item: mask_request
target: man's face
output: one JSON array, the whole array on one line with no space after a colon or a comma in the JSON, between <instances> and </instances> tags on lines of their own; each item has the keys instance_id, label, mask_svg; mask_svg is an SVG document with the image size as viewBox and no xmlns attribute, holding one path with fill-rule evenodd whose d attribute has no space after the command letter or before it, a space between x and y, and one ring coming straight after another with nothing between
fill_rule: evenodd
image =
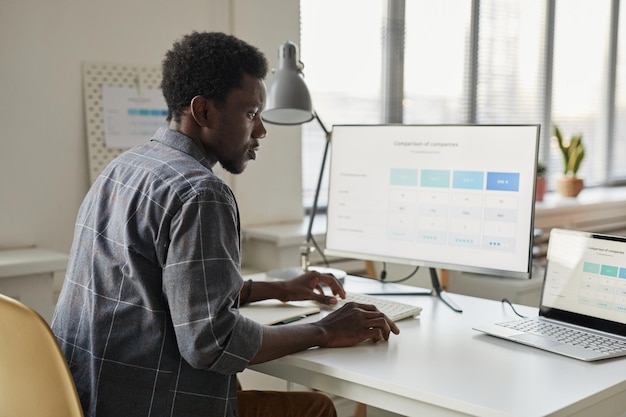
<instances>
[{"instance_id":1,"label":"man's face","mask_svg":"<svg viewBox=\"0 0 626 417\"><path fill-rule=\"evenodd\" d=\"M261 113L264 107L266 98L266 87L262 80L245 75L242 82L242 88L233 90L228 96L223 105L219 107L218 124L212 136L214 140L212 149L223 168L234 174L238 174L244 171L249 160L256 158L256 153L259 147L259 140L266 136L266 131L261 118Z\"/></svg>"}]
</instances>

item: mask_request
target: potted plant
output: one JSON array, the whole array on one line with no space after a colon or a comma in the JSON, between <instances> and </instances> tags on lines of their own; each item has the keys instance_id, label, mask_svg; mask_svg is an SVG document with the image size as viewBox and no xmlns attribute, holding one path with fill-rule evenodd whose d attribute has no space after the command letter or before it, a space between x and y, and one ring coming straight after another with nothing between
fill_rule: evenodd
<instances>
[{"instance_id":1,"label":"potted plant","mask_svg":"<svg viewBox=\"0 0 626 417\"><path fill-rule=\"evenodd\" d=\"M582 139L582 134L574 135L566 142L559 128L555 124L554 129L554 134L556 138L563 157L564 168L562 176L557 179L556 187L558 192L562 195L568 197L576 197L581 191L584 185L583 180L577 176L578 171L585 155L585 151Z\"/></svg>"},{"instance_id":2,"label":"potted plant","mask_svg":"<svg viewBox=\"0 0 626 417\"><path fill-rule=\"evenodd\" d=\"M545 164L538 162L537 167L536 175L536 179L535 200L538 202L542 202L546 191L546 176L547 168Z\"/></svg>"}]
</instances>

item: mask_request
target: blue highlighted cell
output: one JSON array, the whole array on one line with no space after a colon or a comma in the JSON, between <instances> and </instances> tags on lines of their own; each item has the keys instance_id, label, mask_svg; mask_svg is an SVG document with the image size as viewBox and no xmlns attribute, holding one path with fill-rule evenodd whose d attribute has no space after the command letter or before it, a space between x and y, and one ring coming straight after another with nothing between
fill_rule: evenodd
<instances>
[{"instance_id":1,"label":"blue highlighted cell","mask_svg":"<svg viewBox=\"0 0 626 417\"><path fill-rule=\"evenodd\" d=\"M626 279L626 268L622 267L619 270L619 272L618 277L621 278Z\"/></svg>"},{"instance_id":2,"label":"blue highlighted cell","mask_svg":"<svg viewBox=\"0 0 626 417\"><path fill-rule=\"evenodd\" d=\"M458 189L467 189L480 190L483 188L484 174L483 172L475 171L454 171L453 176L453 188Z\"/></svg>"},{"instance_id":3,"label":"blue highlighted cell","mask_svg":"<svg viewBox=\"0 0 626 417\"><path fill-rule=\"evenodd\" d=\"M618 276L618 267L614 266L606 265L602 265L601 270L601 275L605 276L616 277Z\"/></svg>"},{"instance_id":4,"label":"blue highlighted cell","mask_svg":"<svg viewBox=\"0 0 626 417\"><path fill-rule=\"evenodd\" d=\"M597 274L600 272L600 264L588 262L584 262L583 267L583 272Z\"/></svg>"},{"instance_id":5,"label":"blue highlighted cell","mask_svg":"<svg viewBox=\"0 0 626 417\"><path fill-rule=\"evenodd\" d=\"M519 185L520 173L488 172L487 175L487 190L496 191L511 191L515 192L519 191Z\"/></svg>"},{"instance_id":6,"label":"blue highlighted cell","mask_svg":"<svg viewBox=\"0 0 626 417\"><path fill-rule=\"evenodd\" d=\"M410 169L392 168L390 174L390 184L394 186L418 186L418 169Z\"/></svg>"},{"instance_id":7,"label":"blue highlighted cell","mask_svg":"<svg viewBox=\"0 0 626 417\"><path fill-rule=\"evenodd\" d=\"M166 117L168 113L167 109L156 109L134 108L128 108L127 111L128 116L143 116L162 117Z\"/></svg>"},{"instance_id":8,"label":"blue highlighted cell","mask_svg":"<svg viewBox=\"0 0 626 417\"><path fill-rule=\"evenodd\" d=\"M446 188L450 188L450 180L451 172L447 170L432 170L426 169L422 170L420 184L423 187Z\"/></svg>"}]
</instances>

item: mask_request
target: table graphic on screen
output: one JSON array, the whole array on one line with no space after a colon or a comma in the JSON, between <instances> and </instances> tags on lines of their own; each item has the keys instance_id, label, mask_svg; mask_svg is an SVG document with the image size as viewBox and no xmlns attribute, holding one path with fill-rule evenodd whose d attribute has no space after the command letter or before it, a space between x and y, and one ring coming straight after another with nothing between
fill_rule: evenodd
<instances>
[{"instance_id":1,"label":"table graphic on screen","mask_svg":"<svg viewBox=\"0 0 626 417\"><path fill-rule=\"evenodd\" d=\"M387 237L391 240L413 240L420 243L483 248L490 250L515 251L516 231L515 226L518 211L519 173L500 172L426 170L390 168L388 218L388 230Z\"/></svg>"},{"instance_id":2,"label":"table graphic on screen","mask_svg":"<svg viewBox=\"0 0 626 417\"><path fill-rule=\"evenodd\" d=\"M332 132L328 215L325 253L362 259L528 278L531 270L535 178L539 131L539 125L335 125Z\"/></svg>"},{"instance_id":3,"label":"table graphic on screen","mask_svg":"<svg viewBox=\"0 0 626 417\"><path fill-rule=\"evenodd\" d=\"M622 313L626 313L626 267L622 266L585 262L583 266L583 272L579 296L579 303L586 305L608 310L614 310Z\"/></svg>"}]
</instances>

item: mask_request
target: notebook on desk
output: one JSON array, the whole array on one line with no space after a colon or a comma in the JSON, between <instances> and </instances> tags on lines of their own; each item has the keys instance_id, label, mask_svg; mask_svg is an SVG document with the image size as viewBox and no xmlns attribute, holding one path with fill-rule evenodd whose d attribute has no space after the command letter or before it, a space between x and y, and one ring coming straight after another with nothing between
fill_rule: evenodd
<instances>
[{"instance_id":1,"label":"notebook on desk","mask_svg":"<svg viewBox=\"0 0 626 417\"><path fill-rule=\"evenodd\" d=\"M548 245L547 260L538 317L476 326L476 330L495 336L585 361L591 361L615 357L626 356L626 238L622 237L559 229L552 229Z\"/></svg>"},{"instance_id":2,"label":"notebook on desk","mask_svg":"<svg viewBox=\"0 0 626 417\"><path fill-rule=\"evenodd\" d=\"M269 325L282 324L292 322L313 314L320 313L320 308L310 302L302 302L286 303L276 300L266 300L247 304L244 306L240 307L240 314L250 319L265 325Z\"/></svg>"}]
</instances>

